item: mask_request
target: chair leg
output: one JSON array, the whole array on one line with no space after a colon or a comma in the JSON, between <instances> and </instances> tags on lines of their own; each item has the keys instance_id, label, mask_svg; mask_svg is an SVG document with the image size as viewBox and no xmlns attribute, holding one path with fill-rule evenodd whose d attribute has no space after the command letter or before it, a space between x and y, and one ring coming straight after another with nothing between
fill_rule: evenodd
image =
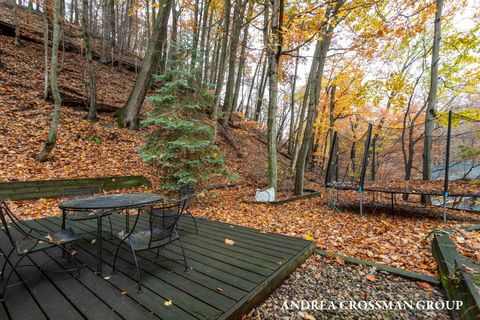
<instances>
[{"instance_id":1,"label":"chair leg","mask_svg":"<svg viewBox=\"0 0 480 320\"><path fill-rule=\"evenodd\" d=\"M136 269L136 274L138 285L138 293L141 293L141 286L140 271L136 254L134 249L132 245L130 243L130 246L133 256Z\"/></svg>"},{"instance_id":2,"label":"chair leg","mask_svg":"<svg viewBox=\"0 0 480 320\"><path fill-rule=\"evenodd\" d=\"M63 251L63 253L67 255L69 261L70 263L70 259L74 262L76 271L77 271L77 275L73 277L75 278L78 278L80 275L80 269L79 269L77 260L73 254L67 249L64 246L60 245L59 244L59 248Z\"/></svg>"},{"instance_id":3,"label":"chair leg","mask_svg":"<svg viewBox=\"0 0 480 320\"><path fill-rule=\"evenodd\" d=\"M7 263L11 264L9 260L10 257L14 250L14 248L12 248L6 257L5 261L4 262L1 270L0 279L4 279L4 274Z\"/></svg>"},{"instance_id":4,"label":"chair leg","mask_svg":"<svg viewBox=\"0 0 480 320\"><path fill-rule=\"evenodd\" d=\"M108 218L110 226L110 237L111 239L115 238L113 236L113 227L111 219L111 215L108 215Z\"/></svg>"},{"instance_id":5,"label":"chair leg","mask_svg":"<svg viewBox=\"0 0 480 320\"><path fill-rule=\"evenodd\" d=\"M191 212L187 210L187 212L186 210L187 214L189 214L193 220L195 227L195 233L198 234L198 230L197 223L195 218Z\"/></svg>"},{"instance_id":6,"label":"chair leg","mask_svg":"<svg viewBox=\"0 0 480 320\"><path fill-rule=\"evenodd\" d=\"M113 272L117 271L116 270L116 263L117 257L121 244L120 242L119 246L117 246L114 256L113 264L112 269Z\"/></svg>"},{"instance_id":7,"label":"chair leg","mask_svg":"<svg viewBox=\"0 0 480 320\"><path fill-rule=\"evenodd\" d=\"M19 258L15 264L13 265L11 270L8 276L5 281L5 284L0 295L0 300L1 302L5 301L5 293L7 289L9 280L15 271L15 269L19 264L28 254L28 253Z\"/></svg>"},{"instance_id":8,"label":"chair leg","mask_svg":"<svg viewBox=\"0 0 480 320\"><path fill-rule=\"evenodd\" d=\"M178 238L182 252L183 257L184 261L185 271L189 270L188 269L186 260L186 256L184 251L183 244L180 238Z\"/></svg>"}]
</instances>

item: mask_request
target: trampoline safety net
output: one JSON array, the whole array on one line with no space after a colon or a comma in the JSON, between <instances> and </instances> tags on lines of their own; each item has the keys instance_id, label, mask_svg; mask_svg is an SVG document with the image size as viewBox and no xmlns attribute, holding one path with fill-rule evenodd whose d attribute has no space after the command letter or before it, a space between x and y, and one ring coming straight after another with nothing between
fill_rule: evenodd
<instances>
[{"instance_id":1,"label":"trampoline safety net","mask_svg":"<svg viewBox=\"0 0 480 320\"><path fill-rule=\"evenodd\" d=\"M347 130L342 132L336 131L332 139L325 181L327 187L347 188L362 190L363 186L375 182L385 182L387 185L395 181L423 180L423 151L425 142L423 121L419 121L415 126L393 126L383 122L373 125L359 125L356 130L351 125ZM431 137L431 180L437 180L440 194L448 195L448 181L480 179L480 120L460 112L444 112L438 114Z\"/></svg>"}]
</instances>

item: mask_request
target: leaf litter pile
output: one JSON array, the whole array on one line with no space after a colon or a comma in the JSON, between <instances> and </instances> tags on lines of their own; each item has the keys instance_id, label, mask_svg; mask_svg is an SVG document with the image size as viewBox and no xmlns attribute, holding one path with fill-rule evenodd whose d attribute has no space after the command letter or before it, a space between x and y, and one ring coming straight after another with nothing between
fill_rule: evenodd
<instances>
[{"instance_id":1,"label":"leaf litter pile","mask_svg":"<svg viewBox=\"0 0 480 320\"><path fill-rule=\"evenodd\" d=\"M463 230L459 229L454 231L453 235L451 237L455 244L455 246L459 253L468 258L480 266L480 230Z\"/></svg>"},{"instance_id":2,"label":"leaf litter pile","mask_svg":"<svg viewBox=\"0 0 480 320\"><path fill-rule=\"evenodd\" d=\"M318 248L389 265L430 274L436 274L435 262L431 254L430 241L423 240L433 229L459 226L463 222L450 220L448 226L443 226L439 217L415 215L400 215L395 217L379 212L360 217L357 210L341 212L328 207L325 193L320 197L296 201L279 206L248 204L243 200L253 200L255 189L266 186L267 150L257 133L246 128L229 130L243 156L239 158L235 149L227 144L219 134L217 141L223 150L229 170L239 176L237 187L222 190L218 189L200 193L192 210L194 214L208 218L251 227L267 232L280 233L315 240ZM154 183L152 188L120 190L114 192L158 191L159 179L155 174L155 170L144 163L135 151L141 144L143 131L132 131L118 128L111 114L101 112L99 122L92 124L85 120L86 112L82 107L76 108L63 107L58 139L50 160L44 163L36 162L35 157L41 149L49 127L53 104L42 99L43 77L43 45L24 41L19 49L14 47L10 38L1 35L3 68L0 73L0 176L2 181L18 181L122 175L144 175ZM133 84L134 74L129 72L95 63L96 72L99 79L99 101L119 107L127 99L127 95ZM85 64L83 58L73 53L65 52L61 57L59 81L64 86L79 92L83 89L82 75L77 66ZM16 201L11 207L25 218L36 218L60 214L58 207L61 199L42 199L35 201ZM292 173L288 170L289 160L280 154L279 159L280 190L290 189ZM319 184L309 181L308 185L319 190Z\"/></svg>"}]
</instances>

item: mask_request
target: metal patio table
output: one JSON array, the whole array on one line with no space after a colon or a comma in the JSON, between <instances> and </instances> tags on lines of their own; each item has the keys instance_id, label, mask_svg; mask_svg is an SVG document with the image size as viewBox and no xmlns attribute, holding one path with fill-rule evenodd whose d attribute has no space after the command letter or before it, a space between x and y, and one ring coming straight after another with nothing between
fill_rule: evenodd
<instances>
[{"instance_id":1,"label":"metal patio table","mask_svg":"<svg viewBox=\"0 0 480 320\"><path fill-rule=\"evenodd\" d=\"M68 211L79 212L92 212L83 218L76 220L82 220L97 219L97 234L96 238L97 256L97 263L96 274L102 274L102 218L111 214L115 211L126 210L125 220L126 218L126 233L129 233L129 209L137 209L137 213L140 214L140 210L141 208L150 206L157 202L163 201L164 197L158 194L142 193L131 193L129 194L100 195L79 199L75 199L62 202L59 206L62 211L62 229L65 229L66 219Z\"/></svg>"}]
</instances>

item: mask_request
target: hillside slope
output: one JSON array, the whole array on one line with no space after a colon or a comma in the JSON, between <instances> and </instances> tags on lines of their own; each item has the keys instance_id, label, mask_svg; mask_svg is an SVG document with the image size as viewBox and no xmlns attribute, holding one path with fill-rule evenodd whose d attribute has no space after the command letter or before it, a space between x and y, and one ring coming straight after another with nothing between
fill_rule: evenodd
<instances>
[{"instance_id":1,"label":"hillside slope","mask_svg":"<svg viewBox=\"0 0 480 320\"><path fill-rule=\"evenodd\" d=\"M84 119L87 111L83 104L62 106L62 118L59 128L58 142L53 151L51 159L45 163L39 163L35 159L48 132L53 107L53 103L42 98L43 86L43 45L33 42L23 41L19 49L13 45L13 38L0 34L0 41L3 45L0 52L0 60L3 64L3 68L0 72L0 138L2 142L0 146L0 181L8 181L86 177L110 175L123 175L142 174L157 182L153 169L143 162L135 151L141 144L143 131L133 131L118 128L111 113L104 112L100 113L98 122L93 124ZM243 129L232 129L231 135L244 157L239 159L237 152L219 136L217 141L224 151L228 169L238 174L241 182L256 186L264 186L266 182L266 146L257 139L253 133ZM128 71L120 71L114 67L94 62L96 71L99 102L115 106L120 108L126 100L135 80L135 74ZM59 85L65 91L78 93L78 97L83 99L85 89L83 84L85 64L85 58L72 52L64 52L60 57ZM286 158L280 157L281 163L287 164ZM145 109L152 107L147 104Z\"/></svg>"}]
</instances>

